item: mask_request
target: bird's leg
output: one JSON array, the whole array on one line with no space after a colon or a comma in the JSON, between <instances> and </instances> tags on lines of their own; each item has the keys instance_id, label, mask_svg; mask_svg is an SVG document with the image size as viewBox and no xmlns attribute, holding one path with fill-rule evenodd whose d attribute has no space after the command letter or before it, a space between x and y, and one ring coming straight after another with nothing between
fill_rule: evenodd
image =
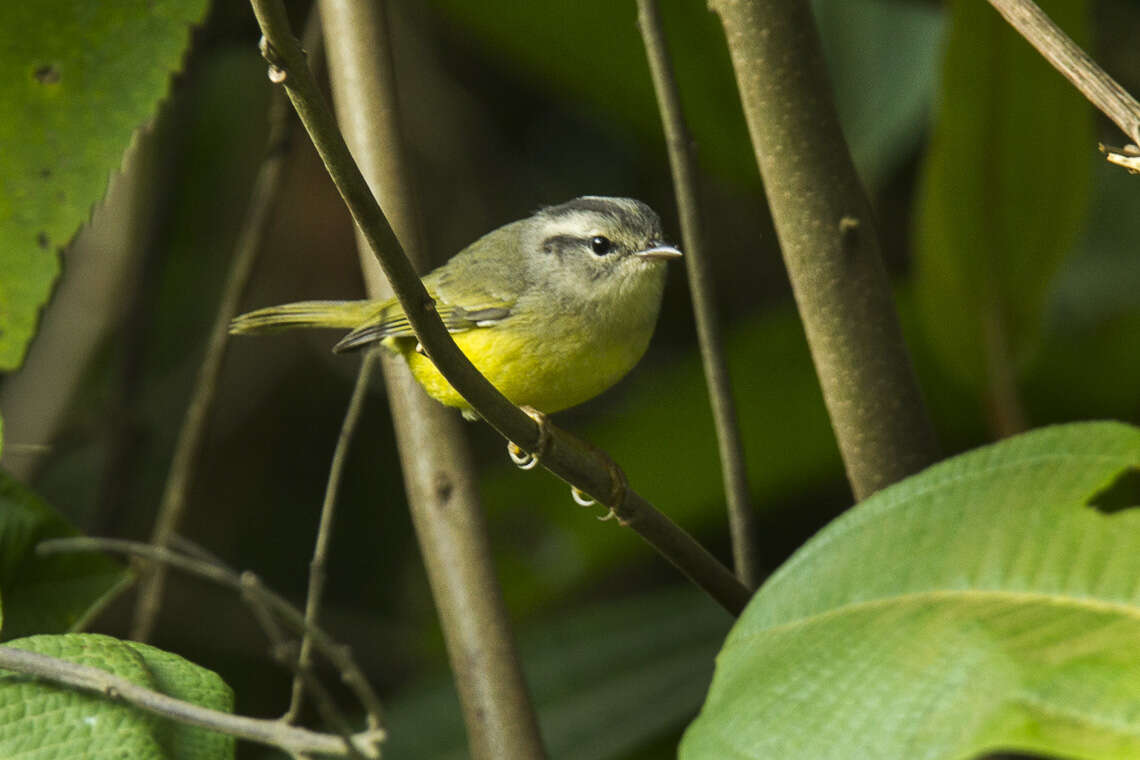
<instances>
[{"instance_id":1,"label":"bird's leg","mask_svg":"<svg viewBox=\"0 0 1140 760\"><path fill-rule=\"evenodd\" d=\"M511 460L516 466L523 470L533 469L548 450L550 442L550 433L547 422L547 416L543 413L532 407L525 405L520 408L538 424L539 436L533 452L527 452L513 442L508 441L508 453Z\"/></svg>"}]
</instances>

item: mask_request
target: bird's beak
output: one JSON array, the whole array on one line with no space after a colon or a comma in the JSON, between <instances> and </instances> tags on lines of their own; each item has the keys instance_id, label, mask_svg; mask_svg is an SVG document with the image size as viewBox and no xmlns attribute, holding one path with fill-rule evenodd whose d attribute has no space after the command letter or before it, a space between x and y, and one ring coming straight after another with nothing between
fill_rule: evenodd
<instances>
[{"instance_id":1,"label":"bird's beak","mask_svg":"<svg viewBox=\"0 0 1140 760\"><path fill-rule=\"evenodd\" d=\"M658 259L665 260L679 258L682 256L682 252L675 247L666 245L660 245L644 250L636 252L636 255L643 258L653 260Z\"/></svg>"}]
</instances>

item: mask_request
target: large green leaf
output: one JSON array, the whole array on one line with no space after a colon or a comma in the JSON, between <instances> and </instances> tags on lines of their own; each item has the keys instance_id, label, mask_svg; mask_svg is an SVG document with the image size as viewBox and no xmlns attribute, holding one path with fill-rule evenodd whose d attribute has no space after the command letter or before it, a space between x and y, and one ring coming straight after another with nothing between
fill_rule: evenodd
<instances>
[{"instance_id":1,"label":"large green leaf","mask_svg":"<svg viewBox=\"0 0 1140 760\"><path fill-rule=\"evenodd\" d=\"M988 371L1000 363L1020 367L1032 352L1040 327L1049 284L1079 230L1089 194L1091 155L1095 148L1090 107L988 4L971 0L955 0L943 69L938 116L920 190L916 244L916 286L925 329L943 367L976 389L983 386ZM1075 40L1087 39L1086 3L1073 0L1057 0L1041 4Z\"/></svg>"},{"instance_id":2,"label":"large green leaf","mask_svg":"<svg viewBox=\"0 0 1140 760\"><path fill-rule=\"evenodd\" d=\"M59 633L74 630L126 585L129 576L121 565L99 554L64 554L41 557L35 554L35 545L46 538L74 536L78 532L52 508L6 473L0 470L0 598L3 604L3 638L8 639L36 633Z\"/></svg>"},{"instance_id":3,"label":"large green leaf","mask_svg":"<svg viewBox=\"0 0 1140 760\"><path fill-rule=\"evenodd\" d=\"M130 706L63 687L34 681L10 672L0 671L0 736L0 756L7 758L83 758L87 760L119 760L123 758L175 760L221 760L234 756L234 738L203 729L169 721ZM106 670L139 685L200 706L228 712L233 708L233 693L218 675L182 658L150 646L98 634L39 635L9 642L10 646Z\"/></svg>"},{"instance_id":4,"label":"large green leaf","mask_svg":"<svg viewBox=\"0 0 1140 760\"><path fill-rule=\"evenodd\" d=\"M134 130L154 114L189 43L189 25L202 17L207 0L158 0L142 3L93 3L83 0L0 3L0 132L0 371L18 366L59 269L58 250L70 240L105 191L109 175L119 166Z\"/></svg>"},{"instance_id":5,"label":"large green leaf","mask_svg":"<svg viewBox=\"0 0 1140 760\"><path fill-rule=\"evenodd\" d=\"M682 743L682 758L968 758L1000 748L1079 758L1135 758L1140 749L1140 510L1121 509L1119 492L1111 514L1090 505L1122 476L1140 469L1140 429L1115 423L1086 423L1042 429L950 459L871 497L814 537L763 586L726 640L704 710ZM1140 507L1135 492L1124 503Z\"/></svg>"}]
</instances>

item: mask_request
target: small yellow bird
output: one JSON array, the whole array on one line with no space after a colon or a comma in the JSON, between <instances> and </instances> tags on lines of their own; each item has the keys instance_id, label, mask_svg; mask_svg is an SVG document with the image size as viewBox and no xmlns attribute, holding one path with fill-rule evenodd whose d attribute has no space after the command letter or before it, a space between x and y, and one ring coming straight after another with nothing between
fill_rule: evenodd
<instances>
[{"instance_id":1,"label":"small yellow bird","mask_svg":"<svg viewBox=\"0 0 1140 760\"><path fill-rule=\"evenodd\" d=\"M679 250L663 243L659 217L645 204L632 199L585 196L543 210L488 233L422 279L444 324L473 365L513 403L549 414L583 402L608 389L631 370L647 349L660 310L667 260L682 256ZM431 397L473 419L478 417L467 402L451 387L419 345L398 300L381 301L308 301L265 308L239 316L231 322L230 333L255 333L297 327L350 329L332 350L342 352L380 343L405 359L414 376Z\"/></svg>"}]
</instances>

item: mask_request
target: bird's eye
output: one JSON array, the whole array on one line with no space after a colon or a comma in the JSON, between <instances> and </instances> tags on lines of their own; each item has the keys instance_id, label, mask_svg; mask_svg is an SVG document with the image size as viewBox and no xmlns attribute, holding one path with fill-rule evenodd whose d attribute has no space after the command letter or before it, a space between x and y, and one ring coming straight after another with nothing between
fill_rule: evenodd
<instances>
[{"instance_id":1,"label":"bird's eye","mask_svg":"<svg viewBox=\"0 0 1140 760\"><path fill-rule=\"evenodd\" d=\"M591 239L590 244L591 248L594 253L599 256L609 254L613 249L613 243L607 238L603 236L595 236Z\"/></svg>"}]
</instances>

